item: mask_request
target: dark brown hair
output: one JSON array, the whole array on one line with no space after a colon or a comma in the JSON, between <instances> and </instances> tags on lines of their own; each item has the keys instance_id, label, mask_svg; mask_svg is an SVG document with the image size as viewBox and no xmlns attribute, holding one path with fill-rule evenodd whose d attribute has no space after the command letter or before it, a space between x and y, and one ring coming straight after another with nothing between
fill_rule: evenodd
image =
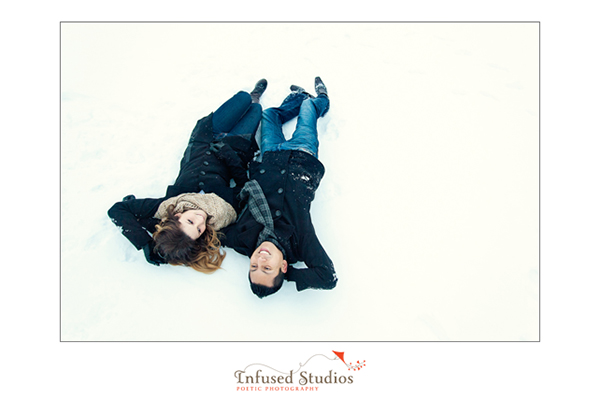
<instances>
[{"instance_id":1,"label":"dark brown hair","mask_svg":"<svg viewBox=\"0 0 600 400\"><path fill-rule=\"evenodd\" d=\"M220 251L221 244L217 233L210 223L210 219L207 221L206 228L202 235L196 240L191 239L181 228L179 218L175 216L174 205L170 205L167 209L167 216L160 221L156 226L156 232L152 235L155 242L155 249L170 265L186 265L200 272L207 273L212 273L219 269L225 257L225 253Z\"/></svg>"}]
</instances>

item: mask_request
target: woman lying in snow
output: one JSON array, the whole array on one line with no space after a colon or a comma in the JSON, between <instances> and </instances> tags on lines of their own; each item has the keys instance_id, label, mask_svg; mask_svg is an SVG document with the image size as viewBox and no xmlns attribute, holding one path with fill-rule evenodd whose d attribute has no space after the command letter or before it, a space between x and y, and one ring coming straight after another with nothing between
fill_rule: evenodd
<instances>
[{"instance_id":1,"label":"woman lying in snow","mask_svg":"<svg viewBox=\"0 0 600 400\"><path fill-rule=\"evenodd\" d=\"M220 250L221 244L216 232L235 221L240 208L237 196L247 180L247 167L257 149L255 134L261 119L262 109L259 100L267 85L267 80L260 79L251 93L240 91L212 113L197 122L181 161L179 174L173 185L168 186L165 197L159 198L137 199L131 194L109 208L108 214L112 221L121 228L124 236L139 250L143 250L147 261L155 265L166 263L173 265L186 265L200 272L209 273L219 269L225 256ZM236 185L231 187L230 180L235 180Z\"/></svg>"}]
</instances>

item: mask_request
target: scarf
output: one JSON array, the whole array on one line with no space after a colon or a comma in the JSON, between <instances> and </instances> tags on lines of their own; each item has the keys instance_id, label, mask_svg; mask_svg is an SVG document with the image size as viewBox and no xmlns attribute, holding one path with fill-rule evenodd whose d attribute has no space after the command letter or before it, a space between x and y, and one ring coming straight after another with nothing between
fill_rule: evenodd
<instances>
[{"instance_id":1,"label":"scarf","mask_svg":"<svg viewBox=\"0 0 600 400\"><path fill-rule=\"evenodd\" d=\"M256 180L249 180L244 186L240 193L240 198L243 200L248 197L248 208L255 220L264 227L257 239L257 246L264 241L268 241L272 243L282 252L284 259L286 259L286 253L283 247L280 243L275 232L273 220L269 205L263 192L260 186Z\"/></svg>"}]
</instances>

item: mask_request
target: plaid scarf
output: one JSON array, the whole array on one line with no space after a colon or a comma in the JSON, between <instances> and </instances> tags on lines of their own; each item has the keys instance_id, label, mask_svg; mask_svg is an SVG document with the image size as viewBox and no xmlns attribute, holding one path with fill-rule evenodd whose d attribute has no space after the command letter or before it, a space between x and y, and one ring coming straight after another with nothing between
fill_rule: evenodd
<instances>
[{"instance_id":1,"label":"plaid scarf","mask_svg":"<svg viewBox=\"0 0 600 400\"><path fill-rule=\"evenodd\" d=\"M263 192L260 186L256 180L249 180L244 186L240 193L240 198L243 200L248 197L248 204L247 206L255 220L259 223L264 226L264 228L259 235L257 241L257 245L265 241L272 242L283 254L285 260L286 256L285 250L278 240L275 232L273 220L269 205Z\"/></svg>"}]
</instances>

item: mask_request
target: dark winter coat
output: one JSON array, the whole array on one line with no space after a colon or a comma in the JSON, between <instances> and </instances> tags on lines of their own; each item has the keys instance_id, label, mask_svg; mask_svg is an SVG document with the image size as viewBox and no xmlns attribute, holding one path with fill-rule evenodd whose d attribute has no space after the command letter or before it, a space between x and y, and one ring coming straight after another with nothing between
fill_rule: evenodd
<instances>
[{"instance_id":1,"label":"dark winter coat","mask_svg":"<svg viewBox=\"0 0 600 400\"><path fill-rule=\"evenodd\" d=\"M239 192L247 180L247 166L257 148L254 138L250 140L237 136L227 136L220 141L225 144L219 150L209 148L213 139L212 113L197 122L180 164L180 171L175 183L167 188L165 196L160 198L134 199L115 203L107 212L114 224L121 227L123 235L139 250L152 241L151 233L155 232L155 226L159 221L154 216L160 204L165 200L183 193L197 193L202 190L207 193L214 193L229 203L239 213L240 205L237 199ZM231 187L232 178L236 185Z\"/></svg>"},{"instance_id":2,"label":"dark winter coat","mask_svg":"<svg viewBox=\"0 0 600 400\"><path fill-rule=\"evenodd\" d=\"M249 170L250 177L259 183L269 204L277 236L284 248L289 268L285 275L286 280L295 281L298 292L309 288L318 289L331 289L336 286L337 280L333 263L317 238L310 215L310 206L325 171L322 163L306 152L293 150L264 152L262 162L251 162ZM248 209L244 209L236 222L220 231L226 235L220 240L224 246L230 247L240 253L250 257L260 243L256 243L263 226L256 222ZM295 268L291 265L302 260L308 268Z\"/></svg>"}]
</instances>

